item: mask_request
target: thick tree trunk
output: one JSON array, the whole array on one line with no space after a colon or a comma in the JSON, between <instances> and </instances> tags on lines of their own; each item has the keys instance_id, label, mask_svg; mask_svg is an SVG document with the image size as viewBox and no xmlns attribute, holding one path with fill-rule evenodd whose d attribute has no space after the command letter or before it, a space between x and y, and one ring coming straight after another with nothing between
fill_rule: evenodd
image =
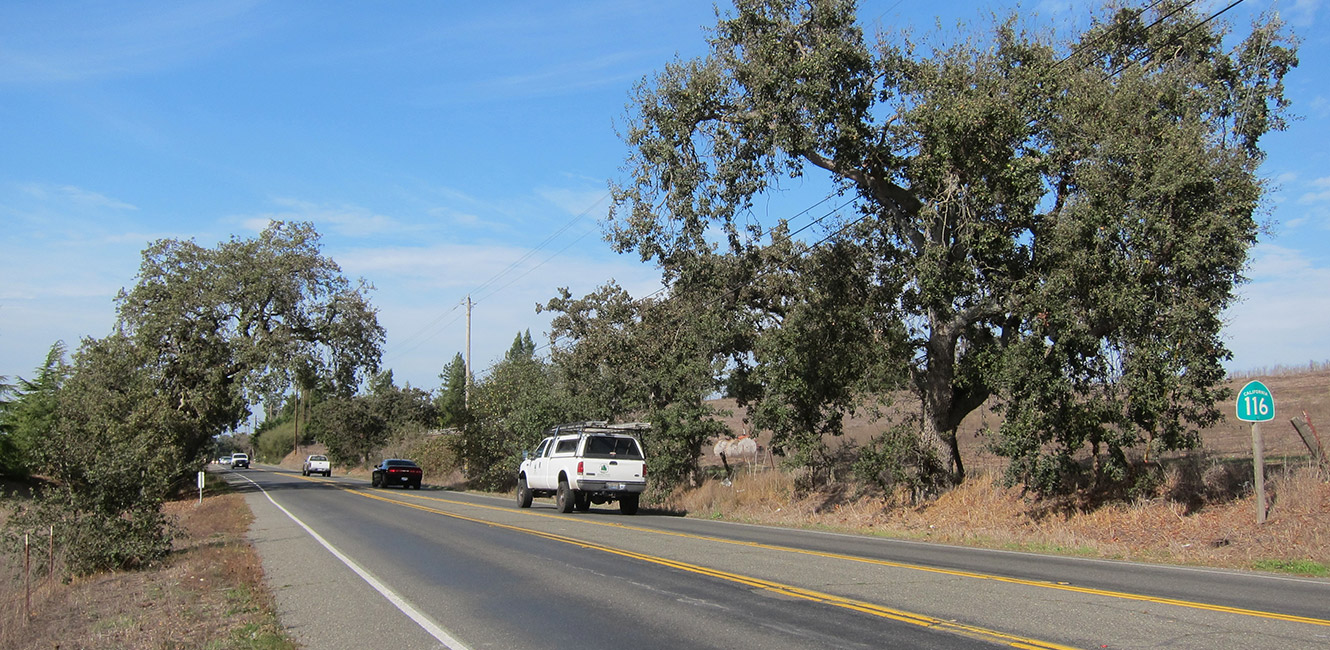
<instances>
[{"instance_id":1,"label":"thick tree trunk","mask_svg":"<svg viewBox=\"0 0 1330 650\"><path fill-rule=\"evenodd\" d=\"M923 407L923 424L921 433L924 437L923 443L935 452L938 458L946 463L952 484L958 484L964 480L964 471L956 435L956 425L952 420L954 396L954 342L935 334L928 341L924 368L916 372L915 379Z\"/></svg>"},{"instance_id":2,"label":"thick tree trunk","mask_svg":"<svg viewBox=\"0 0 1330 650\"><path fill-rule=\"evenodd\" d=\"M956 387L956 348L960 330L956 326L939 325L934 328L926 347L925 367L913 370L913 376L922 405L924 443L936 452L939 459L946 463L952 484L960 484L966 477L956 432L964 417L982 404L991 393L985 386L967 386L964 390Z\"/></svg>"},{"instance_id":3,"label":"thick tree trunk","mask_svg":"<svg viewBox=\"0 0 1330 650\"><path fill-rule=\"evenodd\" d=\"M963 463L960 457L958 442L954 430L939 429L934 417L925 409L923 426L921 431L922 441L927 448L931 449L942 462L946 464L949 479L952 484L958 484L964 481L964 470Z\"/></svg>"}]
</instances>

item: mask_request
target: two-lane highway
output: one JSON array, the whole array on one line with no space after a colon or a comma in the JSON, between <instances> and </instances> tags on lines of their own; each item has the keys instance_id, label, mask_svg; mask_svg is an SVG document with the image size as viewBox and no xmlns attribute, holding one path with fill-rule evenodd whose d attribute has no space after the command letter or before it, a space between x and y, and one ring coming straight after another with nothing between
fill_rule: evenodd
<instances>
[{"instance_id":1,"label":"two-lane highway","mask_svg":"<svg viewBox=\"0 0 1330 650\"><path fill-rule=\"evenodd\" d=\"M611 509L564 515L540 499L531 510L517 510L509 500L428 489L419 491L371 489L365 480L304 478L297 473L262 467L225 473L236 489L246 490L256 518L251 530L285 626L307 647L598 648L963 648L1009 646L1032 648L1323 648L1330 644L1330 581L1036 556L650 515L623 517Z\"/></svg>"}]
</instances>

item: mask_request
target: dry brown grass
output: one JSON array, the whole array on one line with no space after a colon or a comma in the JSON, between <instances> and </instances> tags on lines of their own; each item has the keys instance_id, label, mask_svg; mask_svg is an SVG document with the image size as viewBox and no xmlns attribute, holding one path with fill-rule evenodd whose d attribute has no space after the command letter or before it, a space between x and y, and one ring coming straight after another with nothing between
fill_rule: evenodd
<instances>
[{"instance_id":1,"label":"dry brown grass","mask_svg":"<svg viewBox=\"0 0 1330 650\"><path fill-rule=\"evenodd\" d=\"M66 582L45 580L33 590L31 618L25 618L23 584L10 574L0 585L0 647L13 649L92 648L156 649L185 648L294 648L277 625L273 599L264 585L260 560L244 537L252 517L241 495L234 494L206 495L201 505L194 499L167 504L167 511L178 518L179 531L172 553L162 566L142 571L99 574Z\"/></svg>"},{"instance_id":2,"label":"dry brown grass","mask_svg":"<svg viewBox=\"0 0 1330 650\"><path fill-rule=\"evenodd\" d=\"M785 526L827 529L965 545L1158 562L1240 568L1281 568L1316 574L1330 567L1330 485L1325 476L1308 467L1275 474L1269 485L1274 500L1266 524L1256 525L1253 497L1194 508L1164 497L1100 507L1088 512L1049 509L1049 504L1024 498L1019 489L1001 487L991 475L980 476L922 506L905 507L896 499L880 495L858 494L844 488L795 496L795 478L783 471L736 473L730 485L711 479L695 490L679 490L669 498L668 507L697 516Z\"/></svg>"},{"instance_id":3,"label":"dry brown grass","mask_svg":"<svg viewBox=\"0 0 1330 650\"><path fill-rule=\"evenodd\" d=\"M669 507L696 515L785 525L825 527L951 543L1240 568L1283 568L1305 573L1325 572L1330 565L1330 485L1323 474L1307 467L1308 451L1288 421L1306 412L1320 428L1322 440L1330 444L1330 367L1323 363L1266 374L1246 374L1229 378L1234 394L1249 380L1260 378L1276 398L1277 419L1262 426L1272 507L1267 524L1257 527L1251 490L1253 457L1250 425L1236 420L1234 400L1218 405L1225 419L1201 432L1202 450L1168 456L1157 485L1144 487L1133 503L1086 504L1027 500L1019 490L1000 487L996 479L1006 462L985 450L985 428L997 428L1001 417L988 404L965 418L958 432L964 462L972 480L919 508L898 506L908 499L885 497L847 484L795 497L795 479L781 472L736 473L732 487L711 480L694 490L678 490L666 501ZM861 413L845 419L845 435L825 441L833 451L863 445L919 404L904 394L895 396L880 420ZM748 432L733 401L719 400L713 403L732 412L721 419L734 433L749 432L765 447L772 437L769 431ZM704 465L720 465L708 453Z\"/></svg>"}]
</instances>

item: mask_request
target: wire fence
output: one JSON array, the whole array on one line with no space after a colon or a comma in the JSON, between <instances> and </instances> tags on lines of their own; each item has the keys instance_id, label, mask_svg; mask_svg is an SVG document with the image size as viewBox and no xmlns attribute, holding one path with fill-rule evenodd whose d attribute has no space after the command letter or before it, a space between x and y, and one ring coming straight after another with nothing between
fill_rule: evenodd
<instances>
[{"instance_id":1,"label":"wire fence","mask_svg":"<svg viewBox=\"0 0 1330 650\"><path fill-rule=\"evenodd\" d=\"M57 569L64 565L57 551L53 525L44 529L35 529L12 534L0 552L0 636L0 647L5 645L5 630L11 630L28 623L44 601L59 583Z\"/></svg>"}]
</instances>

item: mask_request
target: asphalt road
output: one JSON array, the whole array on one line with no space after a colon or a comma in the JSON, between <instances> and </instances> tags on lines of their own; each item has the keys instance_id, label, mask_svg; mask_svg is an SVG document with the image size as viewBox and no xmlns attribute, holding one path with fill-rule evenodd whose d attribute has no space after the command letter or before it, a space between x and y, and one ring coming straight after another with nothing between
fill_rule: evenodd
<instances>
[{"instance_id":1,"label":"asphalt road","mask_svg":"<svg viewBox=\"0 0 1330 650\"><path fill-rule=\"evenodd\" d=\"M299 473L260 466L221 474L246 496L255 516L250 535L261 556L282 624L307 648L483 648L723 648L775 650L790 648L1330 648L1330 581L1257 574L1041 556L651 515L621 516L614 507L563 515L546 498L521 511L507 499L437 490L380 490L354 478L302 478Z\"/></svg>"}]
</instances>

